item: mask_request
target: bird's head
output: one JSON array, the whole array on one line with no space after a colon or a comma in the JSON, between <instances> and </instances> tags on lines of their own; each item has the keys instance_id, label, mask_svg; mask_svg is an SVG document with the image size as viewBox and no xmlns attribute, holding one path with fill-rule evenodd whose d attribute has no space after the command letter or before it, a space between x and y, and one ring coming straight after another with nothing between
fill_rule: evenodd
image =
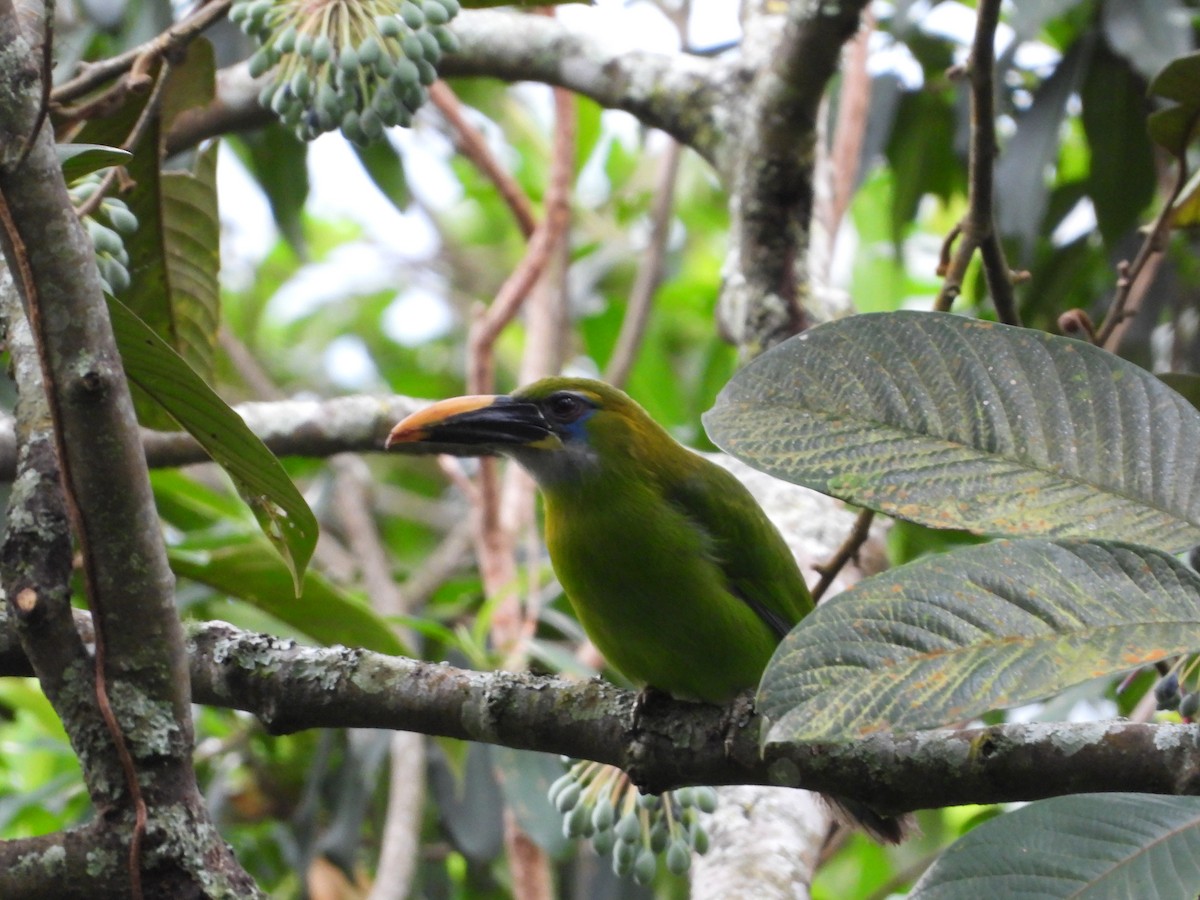
<instances>
[{"instance_id":1,"label":"bird's head","mask_svg":"<svg viewBox=\"0 0 1200 900\"><path fill-rule=\"evenodd\" d=\"M420 453L445 453L458 456L508 455L526 468L544 488L566 479L577 480L604 469L605 464L640 458L653 446L678 446L629 396L609 385L592 379L555 377L537 381L509 395L474 395L440 401L405 418L388 434L386 449Z\"/></svg>"}]
</instances>

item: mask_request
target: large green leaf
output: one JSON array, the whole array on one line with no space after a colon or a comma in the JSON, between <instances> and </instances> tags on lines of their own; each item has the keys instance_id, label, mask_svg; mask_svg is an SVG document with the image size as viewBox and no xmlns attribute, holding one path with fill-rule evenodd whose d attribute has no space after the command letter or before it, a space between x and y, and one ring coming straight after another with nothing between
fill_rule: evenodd
<instances>
[{"instance_id":1,"label":"large green leaf","mask_svg":"<svg viewBox=\"0 0 1200 900\"><path fill-rule=\"evenodd\" d=\"M1149 111L1144 94L1144 82L1100 41L1093 49L1081 90L1082 108L1081 120L1091 149L1091 161L1086 182L1088 194L1093 201L1099 230L1107 246L1111 247L1137 224L1139 217L1153 199L1156 181L1152 144L1144 126Z\"/></svg>"},{"instance_id":2,"label":"large green leaf","mask_svg":"<svg viewBox=\"0 0 1200 900\"><path fill-rule=\"evenodd\" d=\"M232 597L238 598L268 613L323 644L340 644L393 655L405 654L406 650L389 625L362 602L356 601L312 571L304 575L300 592L294 596L291 574L260 538L204 550L172 548L168 551L170 564L176 574L204 584Z\"/></svg>"},{"instance_id":3,"label":"large green leaf","mask_svg":"<svg viewBox=\"0 0 1200 900\"><path fill-rule=\"evenodd\" d=\"M203 378L211 375L220 315L219 259L220 229L216 185L217 153L220 144L214 143L198 155L191 172L163 172L160 183L162 214L163 252L170 292L172 345Z\"/></svg>"},{"instance_id":4,"label":"large green leaf","mask_svg":"<svg viewBox=\"0 0 1200 900\"><path fill-rule=\"evenodd\" d=\"M1149 373L1091 345L1043 333L937 313L894 312L857 316L813 328L759 357L733 378L703 420L714 442L742 460L773 475L899 517L938 527L957 527L981 533L1121 539L1177 551L1200 542L1200 412Z\"/></svg>"},{"instance_id":5,"label":"large green leaf","mask_svg":"<svg viewBox=\"0 0 1200 900\"><path fill-rule=\"evenodd\" d=\"M1179 159L1184 159L1197 123L1200 119L1200 51L1172 60L1152 81L1149 88L1150 95L1175 102L1166 108L1157 110L1148 117L1147 126L1150 137Z\"/></svg>"},{"instance_id":6,"label":"large green leaf","mask_svg":"<svg viewBox=\"0 0 1200 900\"><path fill-rule=\"evenodd\" d=\"M276 457L249 428L241 417L220 398L168 344L117 299L109 297L109 310L116 340L127 376L201 444L209 455L226 470L291 572L296 594L301 592L301 579L317 542L318 526L315 517Z\"/></svg>"},{"instance_id":7,"label":"large green leaf","mask_svg":"<svg viewBox=\"0 0 1200 900\"><path fill-rule=\"evenodd\" d=\"M814 610L783 640L765 671L759 690L758 707L771 722L768 742L845 740L881 730L913 731L968 719L992 709L1008 707L1039 699L1073 684L1148 664L1200 648L1200 576L1172 556L1146 547L1116 543L1030 540L998 542L929 557L866 580Z\"/></svg>"},{"instance_id":8,"label":"large green leaf","mask_svg":"<svg viewBox=\"0 0 1200 900\"><path fill-rule=\"evenodd\" d=\"M1062 797L1038 802L979 825L945 851L907 896L912 900L976 900L981 897L1019 897L1023 900L1150 898L1157 900L1193 900L1200 891L1200 798L1159 796L1128 793L1108 793Z\"/></svg>"}]
</instances>

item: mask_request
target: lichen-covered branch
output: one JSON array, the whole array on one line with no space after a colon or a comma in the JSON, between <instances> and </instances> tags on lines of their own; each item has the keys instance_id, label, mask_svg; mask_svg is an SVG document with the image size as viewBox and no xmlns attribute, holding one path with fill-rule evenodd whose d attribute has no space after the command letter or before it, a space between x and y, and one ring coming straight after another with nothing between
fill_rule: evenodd
<instances>
[{"instance_id":1,"label":"lichen-covered branch","mask_svg":"<svg viewBox=\"0 0 1200 900\"><path fill-rule=\"evenodd\" d=\"M254 894L254 885L207 822L191 764L192 740L187 658L173 594L174 581L167 562L131 400L108 319L93 248L67 194L51 131L44 127L29 141L41 101L35 55L31 51L10 0L0 0L0 244L26 313L39 361L59 470L78 547L95 628L95 703L57 709L64 717L101 714L110 746L122 765L122 779L93 794L107 825L128 850L122 867L131 895L154 894L200 896L195 886L202 880ZM61 585L29 585L27 597L51 596ZM43 679L72 679L72 672L42 673L40 659L33 661ZM42 896L55 895L58 884L42 882ZM83 722L67 721L68 732L82 732Z\"/></svg>"},{"instance_id":2,"label":"lichen-covered branch","mask_svg":"<svg viewBox=\"0 0 1200 900\"><path fill-rule=\"evenodd\" d=\"M664 699L635 711L636 695L600 681L576 682L521 673L479 672L345 648L310 648L214 622L193 627L190 643L195 701L251 711L275 734L313 727L377 727L407 730L594 759L628 769L652 791L688 784L783 784L869 801L885 811L1036 799L1072 792L1124 790L1171 794L1200 793L1200 737L1191 726L1116 722L1012 725L900 735L883 734L848 743L769 748L765 759L758 756L758 718L753 718L731 736L724 708Z\"/></svg>"},{"instance_id":3,"label":"lichen-covered branch","mask_svg":"<svg viewBox=\"0 0 1200 900\"><path fill-rule=\"evenodd\" d=\"M842 45L856 32L865 0L805 1L788 4L784 16L759 14L747 23L746 54L760 62L744 102L743 116L733 168L726 173L731 219L729 253L717 317L726 336L740 349L743 360L752 357L800 331L804 324L803 298L807 288L806 260L813 203L813 172L815 163L816 117L826 85L837 69Z\"/></svg>"},{"instance_id":4,"label":"lichen-covered branch","mask_svg":"<svg viewBox=\"0 0 1200 900\"><path fill-rule=\"evenodd\" d=\"M0 262L0 306L18 394L16 410L19 476L14 480L7 507L0 557L0 576L13 628L4 631L30 663L30 674L37 674L44 692L63 720L94 804L103 809L115 805L123 780L122 768L98 709L92 659L74 621L71 604L72 551L65 499L61 489L54 438L36 350L7 267Z\"/></svg>"},{"instance_id":5,"label":"lichen-covered branch","mask_svg":"<svg viewBox=\"0 0 1200 900\"><path fill-rule=\"evenodd\" d=\"M870 802L885 812L958 805L1025 801L1078 792L1130 791L1182 795L1200 794L1200 737L1193 726L1127 722L1003 724L991 727L876 735L843 743L769 747L765 759L758 754L759 719L754 716L731 733L725 708L659 698L635 714L637 695L599 680L581 682L524 673L474 671L344 647L318 648L238 629L224 622L192 624L188 641L194 702L253 712L273 734L320 727L388 728L594 759L627 768L651 791L691 784L760 784L794 786ZM2 636L11 626L0 614L0 676L21 673L23 661Z\"/></svg>"}]
</instances>

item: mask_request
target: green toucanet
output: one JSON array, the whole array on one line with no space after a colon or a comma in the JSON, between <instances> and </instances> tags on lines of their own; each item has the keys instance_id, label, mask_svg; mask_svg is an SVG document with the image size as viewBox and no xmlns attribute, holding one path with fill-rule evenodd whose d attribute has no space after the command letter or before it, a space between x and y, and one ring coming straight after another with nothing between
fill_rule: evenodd
<instances>
[{"instance_id":1,"label":"green toucanet","mask_svg":"<svg viewBox=\"0 0 1200 900\"><path fill-rule=\"evenodd\" d=\"M790 548L747 490L731 473L680 445L624 392L596 380L558 377L540 380L507 396L467 396L439 402L404 419L389 434L387 448L470 456L504 454L532 474L544 498L546 542L553 568L583 628L610 664L632 681L683 698L722 703L757 684L778 642L814 605ZM849 815L882 840L900 840L899 823L853 803L841 802Z\"/></svg>"}]
</instances>

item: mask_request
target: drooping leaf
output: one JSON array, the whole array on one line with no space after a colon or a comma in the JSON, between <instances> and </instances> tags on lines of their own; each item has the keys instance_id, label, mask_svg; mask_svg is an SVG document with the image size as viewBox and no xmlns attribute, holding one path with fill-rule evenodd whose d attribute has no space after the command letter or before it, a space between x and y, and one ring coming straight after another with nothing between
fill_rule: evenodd
<instances>
[{"instance_id":1,"label":"drooping leaf","mask_svg":"<svg viewBox=\"0 0 1200 900\"><path fill-rule=\"evenodd\" d=\"M1133 227L1152 200L1156 184L1152 145L1144 125L1149 110L1144 97L1144 82L1101 41L1093 49L1080 94L1082 101L1082 121L1091 151L1091 163L1086 183L1088 193L1094 204L1099 229L1106 244L1110 248Z\"/></svg>"},{"instance_id":2,"label":"drooping leaf","mask_svg":"<svg viewBox=\"0 0 1200 900\"><path fill-rule=\"evenodd\" d=\"M276 224L286 240L301 258L307 257L303 226L303 212L309 191L307 164L308 144L296 138L289 128L276 121L261 129L232 137L229 143L256 179L266 195Z\"/></svg>"},{"instance_id":3,"label":"drooping leaf","mask_svg":"<svg viewBox=\"0 0 1200 900\"><path fill-rule=\"evenodd\" d=\"M173 571L178 575L206 585L229 596L242 600L268 613L322 644L329 645L340 644L392 655L403 654L407 651L390 626L367 606L339 590L315 572L305 572L299 592L294 592L291 574L278 557L260 538L209 549L169 549L168 556Z\"/></svg>"},{"instance_id":4,"label":"drooping leaf","mask_svg":"<svg viewBox=\"0 0 1200 900\"><path fill-rule=\"evenodd\" d=\"M932 556L863 581L815 610L784 639L763 675L757 706L772 723L768 742L843 740L882 730L912 731L964 720L991 710L1033 701L1085 680L1131 669L1200 648L1200 576L1169 554L1136 545L1103 542L1026 540L1003 541Z\"/></svg>"},{"instance_id":5,"label":"drooping leaf","mask_svg":"<svg viewBox=\"0 0 1200 900\"><path fill-rule=\"evenodd\" d=\"M220 229L216 187L217 152L219 145L215 142L199 155L191 172L164 172L160 183L163 231L163 253L171 295L173 346L203 378L211 375L220 315L219 257Z\"/></svg>"},{"instance_id":6,"label":"drooping leaf","mask_svg":"<svg viewBox=\"0 0 1200 900\"><path fill-rule=\"evenodd\" d=\"M979 825L945 851L908 894L909 900L975 900L980 897L1020 897L1024 900L1059 900L1064 897L1092 900L1141 897L1159 900L1193 900L1200 891L1200 798L1123 793L1106 793L1060 797L1037 802Z\"/></svg>"},{"instance_id":7,"label":"drooping leaf","mask_svg":"<svg viewBox=\"0 0 1200 900\"><path fill-rule=\"evenodd\" d=\"M401 212L405 212L409 205L411 198L402 157L389 139L372 141L364 147L354 146L354 150L368 175L388 200Z\"/></svg>"},{"instance_id":8,"label":"drooping leaf","mask_svg":"<svg viewBox=\"0 0 1200 900\"><path fill-rule=\"evenodd\" d=\"M503 846L504 831L503 820L504 798L496 778L493 762L494 747L473 742L467 745L465 764L459 773L455 772L445 754L435 749L430 756L430 788L438 809L442 825L454 847L470 859L482 862L492 859Z\"/></svg>"},{"instance_id":9,"label":"drooping leaf","mask_svg":"<svg viewBox=\"0 0 1200 900\"><path fill-rule=\"evenodd\" d=\"M896 312L857 316L816 327L763 354L733 377L704 419L710 438L728 452L767 473L885 513L934 526L962 528L980 533L1121 539L1177 551L1200 542L1200 413L1151 374L1092 345L1038 332L937 313Z\"/></svg>"},{"instance_id":10,"label":"drooping leaf","mask_svg":"<svg viewBox=\"0 0 1200 900\"><path fill-rule=\"evenodd\" d=\"M236 414L194 371L186 361L123 304L109 296L109 311L118 348L128 377L200 443L212 458L227 471L245 500L249 503L266 535L276 547L291 572L296 593L300 594L303 575L316 543L318 528L315 517L276 457Z\"/></svg>"},{"instance_id":11,"label":"drooping leaf","mask_svg":"<svg viewBox=\"0 0 1200 900\"><path fill-rule=\"evenodd\" d=\"M1183 158L1200 118L1200 51L1173 60L1162 69L1150 84L1149 94L1174 102L1170 107L1152 113L1148 119L1147 126L1151 138L1177 158Z\"/></svg>"},{"instance_id":12,"label":"drooping leaf","mask_svg":"<svg viewBox=\"0 0 1200 900\"><path fill-rule=\"evenodd\" d=\"M69 184L81 177L95 171L116 165L120 165L132 158L132 154L120 148L96 144L71 144L56 144L55 148L63 172L64 180Z\"/></svg>"},{"instance_id":13,"label":"drooping leaf","mask_svg":"<svg viewBox=\"0 0 1200 900\"><path fill-rule=\"evenodd\" d=\"M1028 253L1040 232L1049 196L1046 188L1046 174L1050 165L1056 160L1061 148L1061 128L1068 101L1077 89L1080 76L1091 50L1091 41L1084 39L1072 46L1051 75L1038 88L1029 107L1017 118L1016 132L1008 142L996 166L996 191L997 223L1002 234L1019 238Z\"/></svg>"},{"instance_id":14,"label":"drooping leaf","mask_svg":"<svg viewBox=\"0 0 1200 900\"><path fill-rule=\"evenodd\" d=\"M162 161L163 123L212 97L215 74L212 46L202 40L191 43L185 59L171 68L163 89L163 108L146 123L144 134L124 168L137 188L123 197L140 224L136 232L125 239L131 284L121 297L128 307L174 349L206 378L211 371L219 309L219 230L215 183L215 145L197 156L192 171L163 172ZM88 121L76 140L119 146L125 141L142 114L150 92L131 92L124 105L113 114ZM134 385L133 390L140 422L147 427L172 428L172 422ZM157 66L149 74L158 78Z\"/></svg>"},{"instance_id":15,"label":"drooping leaf","mask_svg":"<svg viewBox=\"0 0 1200 900\"><path fill-rule=\"evenodd\" d=\"M497 778L507 806L511 810L523 830L533 841L553 858L561 858L570 849L572 842L563 835L563 817L550 802L547 795L550 785L563 774L565 769L560 757L552 754L494 746L490 748Z\"/></svg>"}]
</instances>

